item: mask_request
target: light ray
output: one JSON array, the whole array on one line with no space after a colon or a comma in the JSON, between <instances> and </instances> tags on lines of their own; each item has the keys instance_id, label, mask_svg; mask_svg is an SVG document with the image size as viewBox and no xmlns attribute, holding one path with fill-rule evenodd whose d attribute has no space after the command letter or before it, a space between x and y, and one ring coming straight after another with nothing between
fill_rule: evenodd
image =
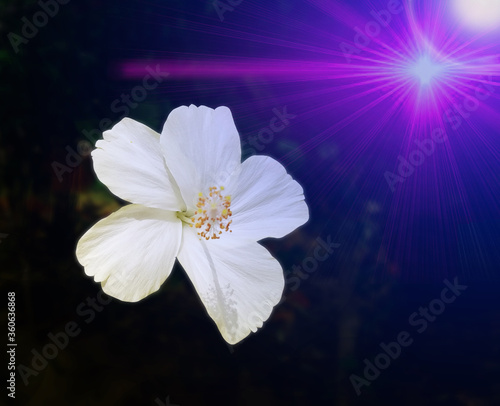
<instances>
[{"instance_id":1,"label":"light ray","mask_svg":"<svg viewBox=\"0 0 500 406\"><path fill-rule=\"evenodd\" d=\"M155 51L155 58L118 60L116 72L121 77L137 80L144 78L148 66L157 66L169 75L163 91L167 97L172 91L171 84L178 83L176 92L196 81L200 89L233 97L235 114L248 118L253 111L270 110L279 103L294 109L299 116L286 141L294 141L294 149L275 149L284 163L297 163L330 142L340 154L329 162L312 162L303 175L305 184L318 185L317 204L337 193L347 193L340 199L344 202L355 184L361 188L353 202L365 196L386 205L387 224L379 255L408 269L409 277L426 272L417 268L431 252L437 263L464 269L482 256L481 247L485 242L474 227L474 223L500 212L499 201L493 198L498 188L500 153L499 137L500 47L497 38L488 31L472 32L457 21L453 3L429 0L404 2L405 10L394 14L387 11L387 1L371 1L368 10L364 3L317 0L307 0L325 21L303 19L297 11L282 17L272 26L273 13L260 5L246 7L244 16L239 23L219 25L193 21L185 23L186 29L202 34L204 41L225 39L229 45L224 55L208 55L203 51L178 54ZM385 171L397 172L400 162L408 159L418 143L427 142L435 129L441 129L446 136L444 143L434 145L432 152L392 193L382 177ZM377 35L369 35L364 27L378 21ZM438 251L435 237L451 240ZM255 52L244 55L242 43ZM373 17L384 15L386 24ZM352 173L362 167L363 175ZM481 200L488 200L486 209L482 206ZM416 235L426 229L429 235ZM284 30L277 35L276 26ZM320 165L330 165L329 171Z\"/></svg>"}]
</instances>

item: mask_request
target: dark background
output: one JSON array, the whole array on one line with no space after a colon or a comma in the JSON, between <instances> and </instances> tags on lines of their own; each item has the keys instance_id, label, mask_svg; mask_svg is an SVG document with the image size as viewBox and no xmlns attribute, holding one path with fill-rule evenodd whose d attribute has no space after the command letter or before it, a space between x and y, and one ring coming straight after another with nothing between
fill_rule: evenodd
<instances>
[{"instance_id":1,"label":"dark background","mask_svg":"<svg viewBox=\"0 0 500 406\"><path fill-rule=\"evenodd\" d=\"M187 54L276 55L280 50L267 49L254 42L206 34L189 29L189 20L220 28L221 23L210 1L71 1L15 54L6 34L20 31L23 16L31 17L40 8L35 2L18 0L1 2L0 70L2 104L0 122L0 233L9 235L0 242L1 292L16 292L17 364L32 368L33 350L40 352L50 341L47 335L60 333L69 322L76 322L82 331L25 385L18 372L15 402L2 392L0 403L30 405L152 405L161 404L198 405L364 405L378 404L483 406L500 404L500 321L497 270L498 214L478 225L481 236L488 241L482 263L464 260L457 271L457 264L433 263L431 253L419 253L420 263L406 264L379 256L388 213L374 199L357 189L363 173L362 160L325 193L321 173L335 170L336 149L326 143L313 150L301 150L299 133L316 130L315 123L299 119L296 127L290 126L263 152L285 163L289 172L303 185L312 216L307 224L283 239L262 242L288 271L313 253L316 238L329 236L341 246L293 291L288 285L284 299L261 330L234 347L226 346L179 265L159 291L135 305L114 300L93 313L82 314L82 303L97 296L101 288L84 274L74 255L77 239L93 224L123 205L96 179L89 156L59 180L53 169L53 162L64 164L68 146L75 150L83 139L82 130L95 130L104 117L115 123L121 116L110 111L111 102L141 82L118 77L115 67L123 58L151 58ZM288 92L285 84L173 79L164 82L129 114L159 132L170 110L182 104L228 105L232 110L243 139L268 123L272 108L284 105L279 99ZM365 357L372 360L380 351L379 343L392 341L405 329L415 340L378 378L357 397L348 377L353 373L362 377ZM408 322L409 315L440 296L445 280L455 278L469 287L420 335ZM265 7L265 2L245 0L231 15L234 26L245 19L245 6ZM295 1L278 1L274 6L286 16L297 17ZM425 229L418 234L424 241L429 230ZM292 112L300 112L300 100ZM8 309L2 308L2 321Z\"/></svg>"}]
</instances>

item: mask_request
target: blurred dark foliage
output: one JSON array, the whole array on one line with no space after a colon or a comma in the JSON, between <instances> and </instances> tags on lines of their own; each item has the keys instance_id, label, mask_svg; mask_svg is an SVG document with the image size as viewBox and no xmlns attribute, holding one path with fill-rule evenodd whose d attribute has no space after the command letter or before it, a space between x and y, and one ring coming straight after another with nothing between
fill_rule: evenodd
<instances>
[{"instance_id":1,"label":"blurred dark foliage","mask_svg":"<svg viewBox=\"0 0 500 406\"><path fill-rule=\"evenodd\" d=\"M123 205L96 180L88 157L59 183L51 164L64 161L68 146L75 149L82 138L82 129L97 129L102 118L116 119L108 105L127 84L109 78L109 43L122 30L124 37L136 35L125 19L109 23L111 11L119 14L120 2L72 1L17 53L13 52L6 33L20 31L22 16L32 16L38 9L37 2L16 0L0 3L0 64L2 108L0 114L0 233L9 234L0 245L1 283L5 291L17 292L17 362L30 367L33 349L40 351L49 341L47 334L61 332L69 321L76 321L82 330L54 360L25 386L18 374L16 402L25 405L164 405L168 396L177 405L366 405L380 404L481 406L500 404L499 364L500 320L498 313L498 296L493 287L472 286L423 334L358 398L348 380L351 373L362 375L364 358L372 358L380 351L378 343L393 340L400 331L408 328L408 315L439 295L441 285L403 286L396 281L397 266L377 261L382 228L376 213L363 215L361 221L334 219L348 228L359 228L364 237L353 243L346 243L295 291L285 290L286 300L277 308L262 330L235 347L227 346L205 312L190 283L179 265L159 292L134 305L113 300L88 323L77 311L79 304L97 296L100 286L85 276L74 255L77 240L94 223ZM312 253L315 239L325 233L321 218L328 215L330 202L312 204L313 220L283 240L263 242L287 269ZM176 101L166 101L158 93L133 114L157 130ZM381 266L388 276L374 284L371 274ZM7 309L1 308L2 321ZM179 29L165 26L164 31Z\"/></svg>"}]
</instances>

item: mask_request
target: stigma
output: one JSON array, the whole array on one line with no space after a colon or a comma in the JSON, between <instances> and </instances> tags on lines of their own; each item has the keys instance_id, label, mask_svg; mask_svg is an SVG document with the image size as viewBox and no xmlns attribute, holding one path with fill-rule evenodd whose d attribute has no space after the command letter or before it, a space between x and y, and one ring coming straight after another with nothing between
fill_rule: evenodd
<instances>
[{"instance_id":1,"label":"stigma","mask_svg":"<svg viewBox=\"0 0 500 406\"><path fill-rule=\"evenodd\" d=\"M191 218L190 226L199 229L197 234L202 238L207 240L214 239L219 239L222 232L233 232L229 228L232 222L230 218L233 215L230 208L231 204L231 196L227 195L223 196L224 186L218 187L210 187L207 196L200 192L198 196L198 201L196 205L196 210L194 214Z\"/></svg>"}]
</instances>

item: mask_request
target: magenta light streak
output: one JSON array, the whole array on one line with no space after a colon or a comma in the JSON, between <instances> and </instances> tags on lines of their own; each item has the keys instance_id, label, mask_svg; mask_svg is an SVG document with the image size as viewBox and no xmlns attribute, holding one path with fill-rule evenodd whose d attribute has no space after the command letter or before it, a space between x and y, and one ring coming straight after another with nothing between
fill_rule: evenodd
<instances>
[{"instance_id":1,"label":"magenta light streak","mask_svg":"<svg viewBox=\"0 0 500 406\"><path fill-rule=\"evenodd\" d=\"M223 61L219 60L180 60L150 60L146 61L134 60L121 62L119 66L119 75L128 79L136 79L144 77L147 73L147 67L159 66L159 70L168 75L170 79L177 79L238 78L258 77L275 78L287 77L302 78L309 80L331 78L340 76L332 72L337 72L345 66L337 63L318 63L303 61L292 61L261 59L250 60L246 59L237 60L231 59ZM351 75L345 72L346 77Z\"/></svg>"},{"instance_id":2,"label":"magenta light streak","mask_svg":"<svg viewBox=\"0 0 500 406\"><path fill-rule=\"evenodd\" d=\"M433 269L419 268L431 254L433 263L442 265L440 272L454 271L464 258L481 258L484 239L476 234L473 222L482 221L491 213L497 214L500 152L498 141L498 123L500 119L500 48L497 37L487 32L473 32L462 27L450 11L450 1L426 0L404 1L404 11L392 14L388 23L368 39L360 39L360 32L374 26L374 13L387 12L388 0L357 2L326 0L305 0L307 4L327 17L323 23L305 19L299 14L284 16L277 22L289 36L281 35L268 20L253 27L251 18L238 24L212 25L191 22L187 29L224 42L217 55L207 54L203 49L179 54L166 48L153 48L149 54L156 58L117 61L115 73L118 77L140 81L152 70L158 69L168 75L166 81L200 81L192 86L204 100L215 90L231 103L232 110L242 119L262 111L262 106L274 107L278 102L298 116L288 136L293 148L278 150L278 138L286 146L284 135L276 135L275 150L287 165L332 147L339 153L329 157L327 171L322 160L308 163L308 170L302 174L305 183L322 185L319 202L341 190L349 191L343 199L348 200L355 183L359 189L359 196L368 197L387 209L387 218L380 249L380 261L410 269L407 276L431 275ZM384 177L387 172L399 174L400 159L410 159L420 145L431 137L436 129L447 136L445 142L437 144L420 165L392 190ZM247 8L248 15L260 18L264 15L275 23L276 13L264 14L265 7L254 5ZM245 49L260 50L249 58L234 50L244 42ZM184 91L185 83L165 87L165 92ZM330 210L342 212L344 202ZM272 89L261 91L262 84ZM239 95L235 99L228 89ZM462 224L471 224L466 231ZM464 269L473 269L465 263Z\"/></svg>"}]
</instances>

